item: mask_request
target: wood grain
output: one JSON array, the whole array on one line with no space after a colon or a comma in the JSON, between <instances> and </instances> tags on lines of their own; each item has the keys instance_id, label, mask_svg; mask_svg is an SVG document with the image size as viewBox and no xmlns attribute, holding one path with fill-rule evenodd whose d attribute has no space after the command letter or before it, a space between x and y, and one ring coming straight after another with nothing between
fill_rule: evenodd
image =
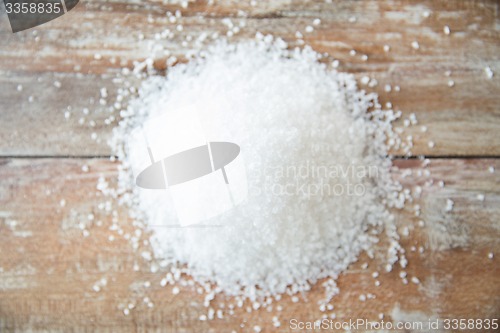
<instances>
[{"instance_id":1,"label":"wood grain","mask_svg":"<svg viewBox=\"0 0 500 333\"><path fill-rule=\"evenodd\" d=\"M0 208L0 330L67 331L133 332L137 331L176 332L248 332L257 324L271 332L273 315L264 310L248 313L243 309L236 309L236 315L205 322L197 319L208 310L203 307L203 298L186 286L179 295L172 295L172 287L160 287L160 281L166 273L150 271L151 262L142 259L141 252L151 250L147 242L134 251L125 235L135 231L125 209L96 189L99 176L113 182L117 175L117 164L101 159L1 159L0 164ZM497 258L488 259L488 252L500 253L499 231L500 207L499 174L487 171L491 165L500 170L500 162L495 159L436 159L427 167L430 176L418 176L422 163L416 160L396 161L394 175L407 187L423 186L422 197L413 203L420 205L425 215L417 218L409 204L405 210L396 211L398 224L401 228L410 227L410 236L400 240L408 255L409 265L405 270L409 278L417 276L422 284L403 284L399 274L401 267L385 274L383 260L368 261L364 255L338 281L342 293L333 299L335 309L326 313L335 313L339 320L362 318L377 320L379 313L384 313L386 320L427 320L436 316L443 318L477 318L496 317L500 308L500 265ZM292 303L287 296L280 304L285 308L278 314L283 325L278 332L290 332L289 319L312 320L322 317L316 302L323 296L323 289L317 285L300 303ZM447 197L455 201L454 210L448 214L444 211ZM432 179L445 181L444 189L434 184L428 188L423 184ZM92 287L102 278L107 278L107 284L97 293ZM129 316L125 316L120 307L131 303L136 305ZM359 294L373 293L376 299L359 302ZM374 287L375 280L371 275L375 270L380 272L380 287ZM113 211L116 211L116 223L124 233L109 228L113 223ZM108 212L99 205L111 200L112 209ZM155 306L149 309L143 301L148 296ZM412 246L425 248L424 253L412 252ZM406 170L412 170L413 177L402 177ZM425 227L419 227L417 221L421 218L426 221ZM80 225L91 234L84 238ZM477 200L477 194L485 194L485 201ZM82 165L89 165L89 172L82 172ZM381 244L377 251L384 252L386 245ZM361 268L364 262L371 263L367 269ZM139 265L139 271L133 271L134 264ZM143 286L148 280L152 287ZM145 241L148 235L142 235L141 240ZM245 328L238 327L246 321ZM87 218L93 213L93 221Z\"/></svg>"},{"instance_id":2,"label":"wood grain","mask_svg":"<svg viewBox=\"0 0 500 333\"><path fill-rule=\"evenodd\" d=\"M290 332L289 319L311 321L322 317L316 302L324 295L319 283L296 304L284 297L282 312L261 310L248 313L245 306L220 320L200 321L199 316L206 313L202 297L189 288L182 288L180 295L173 295L171 286L160 287L164 269L151 273L151 263L140 254L151 250L146 232L141 232L136 250L128 239L138 228L124 207L95 189L100 176L112 184L116 181L118 164L103 157L112 154L106 142L120 118L120 107L113 106L117 89L141 84L138 78L120 75L122 67L133 69L133 63L149 57L148 43L166 28L176 32L172 39L156 41L164 48L154 59L154 66L162 76L167 71L165 50L184 62L189 52L206 46L184 43L189 34L195 39L203 33L227 34L226 17L234 23L247 22L240 32L229 39L234 42L254 37L256 32L271 33L297 47L296 30L304 33L304 41L318 51L330 54L324 61L340 60L339 70L352 73L358 80L367 75L379 81L376 87L359 86L378 93L382 104L389 102L406 117L414 112L419 125L405 128L403 118L395 124L414 138L413 154L447 158L432 158L426 175L419 160L395 159L394 176L413 191L422 186L422 196L403 210L395 212L399 228L409 230L409 236L400 239L409 260L408 277L418 277L422 283L404 285L399 275L401 267L384 274L384 262L363 257L337 280L342 292L332 301L338 322L360 317L376 321L380 313L392 321L426 321L430 318L493 318L500 313L500 241L500 180L498 171L489 173L490 165L500 171L500 22L498 1L374 1L312 1L284 0L249 2L229 1L192 1L188 8L162 1L82 1L72 12L37 28L12 35L0 3L0 332L253 332L253 325L260 325L264 332ZM168 23L166 11L183 13L176 23ZM304 28L320 17L322 23L307 34ZM272 316L278 313L282 326L278 329L272 327ZM372 292L377 298L361 302L359 295ZM380 287L374 287L373 271L380 271ZM401 92L385 92L385 85L400 86ZM445 212L446 199L454 200L453 211ZM487 65L496 73L488 80L484 70ZM109 92L105 104L101 102L101 87ZM127 317L122 310L130 304L135 305ZM415 216L414 207L420 204L422 216ZM444 25L450 26L451 35L443 34ZM411 48L412 41L419 41L419 50ZM154 306L149 308L143 297L148 297ZM383 252L387 248L381 243L376 251ZM383 45L390 45L390 52L384 52ZM83 165L89 165L89 173L82 170ZM403 176L410 169L413 175ZM431 150L429 140L436 144Z\"/></svg>"},{"instance_id":3,"label":"wood grain","mask_svg":"<svg viewBox=\"0 0 500 333\"><path fill-rule=\"evenodd\" d=\"M238 10L249 10L245 28L229 39L235 42L253 37L257 31L283 37L292 46L296 45L295 31L302 31L306 44L341 61L340 70L353 73L359 78L368 75L380 83L375 87L361 87L377 92L383 105L390 101L395 110L402 110L404 118L416 113L420 125L405 129L405 134L414 137L414 155L443 156L499 156L498 134L500 129L499 103L500 74L487 79L484 70L488 65L495 73L500 73L500 34L497 2L447 1L430 2L356 1L340 1L330 4L319 1L280 1L257 4L256 8L230 1L221 1L212 6L200 1L185 9L177 5L164 5L160 2L129 3L125 1L102 2L90 1L80 5L71 13L33 30L12 34L4 23L0 31L0 111L0 156L37 155L110 155L110 150L106 143L114 124L105 127L102 117L114 102L114 93L123 83L112 82L121 67L132 68L132 63L149 57L148 44L155 34L169 29L175 32L174 38L156 42L184 62L186 52L201 48L195 44L183 45L188 35L195 39L201 34L226 34L228 29L223 20L229 16L236 25L244 19L238 17ZM165 12L179 10L184 14L176 23L168 23ZM98 105L100 88L106 88L110 94L107 106ZM155 58L155 67L164 70L167 57L160 52ZM312 24L313 18L321 18L321 24L311 33L305 33L305 27ZM84 107L91 111L83 126L76 126ZM401 92L385 92L385 84L401 86ZM72 107L72 119L66 122L64 115L68 106ZM446 36L442 28L449 25L452 33ZM420 49L411 48L412 41L419 41ZM99 125L95 129L87 125L92 119ZM59 89L53 87L56 80L63 86ZM390 52L384 52L383 45L391 46ZM138 80L129 78L130 84L136 85ZM112 113L119 120L119 108ZM430 16L426 19L422 13L429 10ZM430 140L436 144L431 150L428 145ZM23 85L23 92L16 91L19 84ZM421 126L427 126L428 132L421 132ZM450 80L454 81L455 87L447 86ZM180 32L175 29L180 24L184 27ZM362 55L368 55L368 61L362 61ZM92 133L96 133L98 140L92 140ZM348 53L356 49L355 57Z\"/></svg>"}]
</instances>

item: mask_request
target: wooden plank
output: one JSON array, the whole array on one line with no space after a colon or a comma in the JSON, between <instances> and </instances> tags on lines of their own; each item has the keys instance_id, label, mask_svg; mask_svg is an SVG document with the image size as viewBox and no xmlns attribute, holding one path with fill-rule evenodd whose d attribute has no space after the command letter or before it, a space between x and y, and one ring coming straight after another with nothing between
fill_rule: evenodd
<instances>
[{"instance_id":1,"label":"wooden plank","mask_svg":"<svg viewBox=\"0 0 500 333\"><path fill-rule=\"evenodd\" d=\"M1 155L69 156L88 155L92 156L107 155L111 153L106 141L111 137L113 127L117 125L120 111L113 107L113 103L101 104L101 96L100 89L105 88L109 93L108 101L116 98L116 91L120 87L120 83L115 83L112 75L75 74L67 75L59 73L43 73L25 75L13 72L7 72L0 76L0 127ZM62 84L60 88L54 85L58 83ZM18 91L18 86L22 87L22 91Z\"/></svg>"},{"instance_id":2,"label":"wooden plank","mask_svg":"<svg viewBox=\"0 0 500 333\"><path fill-rule=\"evenodd\" d=\"M267 331L273 331L271 317L276 314L262 310L249 313L237 307L234 315L211 321L198 321L199 316L208 310L202 307L203 298L188 288L181 288L180 295L173 295L171 287L160 287L160 281L165 272L151 273L150 263L142 259L141 252L150 250L145 232L140 237L140 248L135 252L124 236L137 230L124 208L119 206L116 200L104 197L96 188L99 177L104 176L113 187L118 164L102 159L0 159L0 168L0 318L0 331L27 331L31 330L121 332L213 332L250 331L257 323ZM428 167L429 175L421 168L423 162L416 160L396 160L394 173L409 189L419 185L423 188L422 196L413 203L421 205L422 217L416 217L411 205L396 216L400 228L409 227L410 235L402 238L401 243L408 253L409 265L405 270L410 278L414 276L420 278L421 284L403 284L399 275L401 269L396 268L390 273L384 273L384 261L368 261L364 256L339 278L340 295L334 298L335 309L326 313L335 313L338 321L361 318L376 321L380 312L385 314L385 320L426 321L430 318L492 318L500 314L500 265L497 257L488 260L488 252L500 254L499 234L500 230L500 177L498 171L489 173L490 165L500 170L500 161L496 159L433 159ZM289 321L294 318L305 322L321 318L317 303L324 293L318 285L311 292L304 295L305 300L293 304L287 296L281 303L285 309L278 314L282 324L278 332L291 332ZM130 303L136 305L129 316L125 316L120 308ZM444 212L447 197L455 201L454 208L450 213ZM361 302L358 296L371 292L377 298ZM380 271L380 287L374 287L375 279L370 275L375 271ZM104 277L107 282L98 293L92 289ZM147 296L155 306L150 309L143 300ZM412 246L425 248L424 252L412 251ZM418 227L418 219L425 219L425 227ZM430 187L422 186L431 179L436 183ZM110 230L114 217L118 230ZM477 199L477 194L485 194L484 202ZM436 184L440 179L445 182L444 189ZM84 164L90 167L88 172L81 171ZM81 227L89 232L88 238L84 236ZM362 268L363 262L370 262L367 269ZM110 210L102 209L109 200ZM382 243L377 251L385 251ZM410 169L413 176L404 176ZM151 287L143 286L149 280ZM134 272L134 264L140 267Z\"/></svg>"},{"instance_id":3,"label":"wooden plank","mask_svg":"<svg viewBox=\"0 0 500 333\"><path fill-rule=\"evenodd\" d=\"M361 87L379 93L382 105L390 101L395 109L402 109L405 118L415 112L420 125L405 129L405 136L411 135L415 142L413 152L417 155L440 156L500 156L500 148L497 144L500 121L499 104L500 74L488 80L483 70L488 66L496 73L500 73L500 43L498 3L494 1L474 2L429 1L424 3L383 1L337 1L333 4L316 1L301 2L295 1L260 2L254 7L229 1L218 2L212 6L199 1L185 9L177 5L164 5L160 2L147 2L140 4L124 1L104 2L93 1L82 3L69 14L33 30L12 34L4 23L0 33L0 156L34 155L109 155L110 151L106 144L112 126L77 126L78 116L66 121L63 116L68 105L77 113L85 107L91 111L88 120L102 125L105 107L89 102L90 98L99 99L99 88L106 87L110 94L108 102L113 104L113 94L120 85L112 81L120 67L132 67L132 63L149 57L148 44L156 33L169 29L176 32L172 39L157 41L166 51L184 61L186 52L200 47L183 44L189 34L195 40L200 34L227 33L224 17L229 16L236 25L243 19L238 17L238 10L247 10L246 27L229 40L237 41L249 38L259 31L280 36L296 46L295 31L303 31L305 42L341 61L340 70L354 73L358 79L369 74L380 82L376 87ZM175 23L168 23L164 12L181 10L184 16ZM306 26L311 25L314 18L321 18L321 24L311 33L304 32ZM167 55L156 55L155 66L163 71ZM385 92L385 84L401 86L401 92ZM444 25L449 25L452 32L449 36L443 33ZM413 50L411 41L419 41L420 49ZM54 80L63 84L59 90L53 87ZM384 52L383 45L391 46L390 52ZM422 14L426 9L431 14L427 19ZM183 25L183 31L175 30L178 23ZM428 128L427 133L421 133L421 125ZM15 90L19 84L23 85L24 91ZM450 80L454 81L455 87L447 87ZM350 55L351 50L357 50L355 57ZM431 141L436 144L433 149L428 146ZM363 62L362 55L368 55L368 60ZM96 133L97 141L92 139L92 133ZM33 96L33 103L28 102L29 96ZM146 37L139 40L140 33ZM131 79L133 86L138 81Z\"/></svg>"}]
</instances>

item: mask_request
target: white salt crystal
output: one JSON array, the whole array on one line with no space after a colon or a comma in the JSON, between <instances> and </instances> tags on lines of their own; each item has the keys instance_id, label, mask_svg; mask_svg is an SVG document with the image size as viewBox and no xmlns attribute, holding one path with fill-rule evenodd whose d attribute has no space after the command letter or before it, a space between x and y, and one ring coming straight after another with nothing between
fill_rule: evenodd
<instances>
[{"instance_id":1,"label":"white salt crystal","mask_svg":"<svg viewBox=\"0 0 500 333\"><path fill-rule=\"evenodd\" d=\"M416 50L418 50L420 47L419 43L417 41L413 41L411 44L411 47Z\"/></svg>"},{"instance_id":2,"label":"white salt crystal","mask_svg":"<svg viewBox=\"0 0 500 333\"><path fill-rule=\"evenodd\" d=\"M443 29L443 30L446 35L450 35L450 31L451 33L449 26L445 25Z\"/></svg>"},{"instance_id":3,"label":"white salt crystal","mask_svg":"<svg viewBox=\"0 0 500 333\"><path fill-rule=\"evenodd\" d=\"M448 212L452 211L454 206L454 201L450 199L448 199L447 198L446 203L445 211Z\"/></svg>"},{"instance_id":4,"label":"white salt crystal","mask_svg":"<svg viewBox=\"0 0 500 333\"><path fill-rule=\"evenodd\" d=\"M365 85L367 85L369 83L370 79L368 76L363 76L360 80L361 83Z\"/></svg>"},{"instance_id":5,"label":"white salt crystal","mask_svg":"<svg viewBox=\"0 0 500 333\"><path fill-rule=\"evenodd\" d=\"M322 21L318 18L317 18L313 20L313 25L318 26L321 22Z\"/></svg>"},{"instance_id":6,"label":"white salt crystal","mask_svg":"<svg viewBox=\"0 0 500 333\"><path fill-rule=\"evenodd\" d=\"M449 87L453 87L455 84L456 83L452 80L450 80L449 79L448 84Z\"/></svg>"},{"instance_id":7,"label":"white salt crystal","mask_svg":"<svg viewBox=\"0 0 500 333\"><path fill-rule=\"evenodd\" d=\"M479 194L478 193L477 198L479 201L484 201L485 199L485 195L483 194Z\"/></svg>"},{"instance_id":8,"label":"white salt crystal","mask_svg":"<svg viewBox=\"0 0 500 333\"><path fill-rule=\"evenodd\" d=\"M310 33L314 31L314 28L311 26L309 25L305 27L305 31L308 33Z\"/></svg>"},{"instance_id":9,"label":"white salt crystal","mask_svg":"<svg viewBox=\"0 0 500 333\"><path fill-rule=\"evenodd\" d=\"M390 46L388 45L384 45L383 48L384 52L389 52L390 50Z\"/></svg>"},{"instance_id":10,"label":"white salt crystal","mask_svg":"<svg viewBox=\"0 0 500 333\"><path fill-rule=\"evenodd\" d=\"M491 261L494 257L494 253L492 252L491 252L489 254L488 252L488 257Z\"/></svg>"},{"instance_id":11,"label":"white salt crystal","mask_svg":"<svg viewBox=\"0 0 500 333\"><path fill-rule=\"evenodd\" d=\"M492 79L494 75L494 73L490 67L488 66L486 67L485 67L484 71L488 79Z\"/></svg>"},{"instance_id":12,"label":"white salt crystal","mask_svg":"<svg viewBox=\"0 0 500 333\"><path fill-rule=\"evenodd\" d=\"M419 284L420 282L420 281L417 277L413 276L411 279L411 282L415 284Z\"/></svg>"},{"instance_id":13,"label":"white salt crystal","mask_svg":"<svg viewBox=\"0 0 500 333\"><path fill-rule=\"evenodd\" d=\"M493 166L489 166L488 169L488 170L490 173L494 173L495 172L495 168Z\"/></svg>"}]
</instances>

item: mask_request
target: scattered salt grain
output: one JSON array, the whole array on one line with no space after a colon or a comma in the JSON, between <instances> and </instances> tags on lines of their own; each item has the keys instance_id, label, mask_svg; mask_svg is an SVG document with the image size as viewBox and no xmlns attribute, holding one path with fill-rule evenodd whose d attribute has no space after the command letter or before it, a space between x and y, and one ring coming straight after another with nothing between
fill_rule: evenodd
<instances>
[{"instance_id":1,"label":"scattered salt grain","mask_svg":"<svg viewBox=\"0 0 500 333\"><path fill-rule=\"evenodd\" d=\"M420 47L419 43L417 41L413 41L411 44L411 47L416 50L418 50Z\"/></svg>"},{"instance_id":2,"label":"scattered salt grain","mask_svg":"<svg viewBox=\"0 0 500 333\"><path fill-rule=\"evenodd\" d=\"M411 279L411 282L415 284L419 284L420 282L420 281L417 277L413 276Z\"/></svg>"},{"instance_id":3,"label":"scattered salt grain","mask_svg":"<svg viewBox=\"0 0 500 333\"><path fill-rule=\"evenodd\" d=\"M305 32L310 33L314 31L314 28L311 26L309 25L305 27Z\"/></svg>"},{"instance_id":4,"label":"scattered salt grain","mask_svg":"<svg viewBox=\"0 0 500 333\"><path fill-rule=\"evenodd\" d=\"M449 87L453 87L455 84L456 83L452 80L450 80L449 79L448 84Z\"/></svg>"},{"instance_id":5,"label":"scattered salt grain","mask_svg":"<svg viewBox=\"0 0 500 333\"><path fill-rule=\"evenodd\" d=\"M489 254L488 252L488 257L490 260L494 258L494 254L495 253L491 252Z\"/></svg>"},{"instance_id":6,"label":"scattered salt grain","mask_svg":"<svg viewBox=\"0 0 500 333\"><path fill-rule=\"evenodd\" d=\"M485 195L483 194L479 194L478 193L477 198L479 201L484 201L485 199Z\"/></svg>"},{"instance_id":7,"label":"scattered salt grain","mask_svg":"<svg viewBox=\"0 0 500 333\"><path fill-rule=\"evenodd\" d=\"M494 173L495 172L495 168L493 166L489 166L488 169L488 170L490 173Z\"/></svg>"},{"instance_id":8,"label":"scattered salt grain","mask_svg":"<svg viewBox=\"0 0 500 333\"><path fill-rule=\"evenodd\" d=\"M383 48L384 52L389 52L390 50L390 46L388 45L384 45Z\"/></svg>"},{"instance_id":9,"label":"scattered salt grain","mask_svg":"<svg viewBox=\"0 0 500 333\"><path fill-rule=\"evenodd\" d=\"M447 199L446 202L445 211L447 212L451 212L453 209L454 205L454 201L450 199Z\"/></svg>"},{"instance_id":10,"label":"scattered salt grain","mask_svg":"<svg viewBox=\"0 0 500 333\"><path fill-rule=\"evenodd\" d=\"M490 67L488 66L486 67L485 67L484 71L488 79L492 79L494 75L494 73Z\"/></svg>"},{"instance_id":11,"label":"scattered salt grain","mask_svg":"<svg viewBox=\"0 0 500 333\"><path fill-rule=\"evenodd\" d=\"M445 35L450 35L450 31L451 33L449 26L445 25L447 26L444 26L443 30Z\"/></svg>"},{"instance_id":12,"label":"scattered salt grain","mask_svg":"<svg viewBox=\"0 0 500 333\"><path fill-rule=\"evenodd\" d=\"M368 76L363 76L360 80L360 81L363 85L367 85L369 83L370 79Z\"/></svg>"}]
</instances>

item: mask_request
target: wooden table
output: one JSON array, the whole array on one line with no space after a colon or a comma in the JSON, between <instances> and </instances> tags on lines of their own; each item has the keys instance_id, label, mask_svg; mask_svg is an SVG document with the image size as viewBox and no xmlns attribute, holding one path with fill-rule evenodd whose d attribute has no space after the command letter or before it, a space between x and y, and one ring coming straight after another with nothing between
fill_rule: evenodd
<instances>
[{"instance_id":1,"label":"wooden table","mask_svg":"<svg viewBox=\"0 0 500 333\"><path fill-rule=\"evenodd\" d=\"M381 103L392 102L394 108L402 110L404 119L414 112L420 125L406 128L401 120L395 124L414 138L414 154L429 157L431 177L417 176L423 162L418 159L403 159L401 151L394 151L394 176L410 188L435 180L415 203L421 206L423 216L415 217L412 204L396 214L399 226L410 226L410 236L400 239L409 259L407 277L417 276L421 284L403 284L398 269L384 274L384 262L370 261L367 269L364 256L337 280L342 293L333 300L337 321L362 318L376 321L382 312L386 321L426 321L430 318L500 318L500 30L499 3L495 1L311 1L288 0L245 2L224 0L209 4L205 1L190 2L188 8L159 1L88 1L82 1L73 11L45 25L12 35L3 8L0 17L0 332L252 332L256 324L266 332L290 332L289 319L309 321L322 317L316 302L324 293L318 285L297 304L285 299L280 328L272 328L272 314L264 310L247 313L244 308L235 310L235 315L209 321L197 320L206 310L199 295L183 287L179 295L173 295L171 286L160 287L163 271L153 273L140 252L149 250L146 233L141 234L140 248L135 252L123 236L136 230L125 210L95 188L99 177L104 177L113 184L119 163L110 161L110 148L105 144L120 116L109 126L103 122L110 115L107 105L99 105L99 89L106 86L111 102L122 83L113 80L123 67L132 68L133 62L148 58L147 41L166 28L174 30L176 25L167 22L165 12L181 10L183 30L164 43L165 48L184 62L186 50L182 43L189 34L228 32L223 20L241 21L240 11L247 13L245 29L230 39L234 41L250 38L257 32L276 34L296 46L295 31L302 30L306 44L341 61L339 70L352 73L359 79L365 75L378 79L379 85L365 89L379 93ZM304 32L316 17L322 21L310 34ZM155 60L156 69L165 69L166 55ZM444 213L447 198L454 200L454 210ZM358 296L371 292L377 298L361 302ZM380 287L374 287L373 271L380 271ZM98 205L109 200L115 216ZM401 92L385 91L386 84L401 86ZM114 218L124 234L109 230ZM495 74L490 79L484 71L488 65ZM134 306L127 317L122 310L129 304ZM401 176L409 169L415 171L412 177ZM419 218L427 221L425 227L417 227ZM420 44L418 50L410 45L414 40ZM444 34L444 26L449 26L451 34ZM439 179L444 181L444 188L437 185ZM148 296L153 307L142 299ZM82 227L90 233L85 238Z\"/></svg>"}]
</instances>

